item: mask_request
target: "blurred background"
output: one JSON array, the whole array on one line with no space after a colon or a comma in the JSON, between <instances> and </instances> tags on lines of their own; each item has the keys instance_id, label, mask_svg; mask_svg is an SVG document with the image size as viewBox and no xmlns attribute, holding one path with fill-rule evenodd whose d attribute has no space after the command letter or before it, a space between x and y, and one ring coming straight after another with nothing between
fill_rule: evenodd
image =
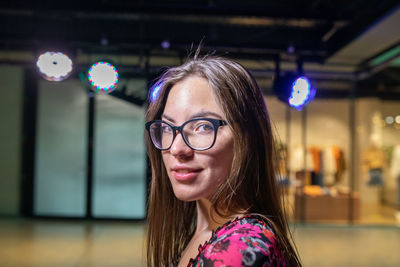
<instances>
[{"instance_id":1,"label":"blurred background","mask_svg":"<svg viewBox=\"0 0 400 267\"><path fill-rule=\"evenodd\" d=\"M146 229L146 207L148 182L151 176L144 141L144 117L149 98L157 96L156 78L168 67L180 64L203 40L203 52L228 57L238 61L252 73L263 90L275 129L280 153L281 185L284 191L291 228L304 266L400 266L400 2L395 0L345 1L308 0L304 1L227 1L223 0L175 1L138 1L116 0L58 2L13 0L0 2L0 112L1 120L0 143L0 266L145 266L144 238Z\"/></svg>"}]
</instances>

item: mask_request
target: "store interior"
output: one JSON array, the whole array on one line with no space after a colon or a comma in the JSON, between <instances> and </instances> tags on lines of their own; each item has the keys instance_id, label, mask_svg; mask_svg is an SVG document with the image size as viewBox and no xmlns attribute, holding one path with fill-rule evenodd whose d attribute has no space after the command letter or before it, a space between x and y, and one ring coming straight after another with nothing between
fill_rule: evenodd
<instances>
[{"instance_id":1,"label":"store interior","mask_svg":"<svg viewBox=\"0 0 400 267\"><path fill-rule=\"evenodd\" d=\"M282 151L282 176L287 178L287 197L290 210L296 221L371 224L385 224L394 225L399 223L398 163L399 133L400 126L395 120L399 111L399 101L381 100L376 98L316 100L301 112L290 110L280 101L271 97L266 97L278 134ZM352 104L354 108L352 113ZM304 177L304 168L306 172Z\"/></svg>"}]
</instances>

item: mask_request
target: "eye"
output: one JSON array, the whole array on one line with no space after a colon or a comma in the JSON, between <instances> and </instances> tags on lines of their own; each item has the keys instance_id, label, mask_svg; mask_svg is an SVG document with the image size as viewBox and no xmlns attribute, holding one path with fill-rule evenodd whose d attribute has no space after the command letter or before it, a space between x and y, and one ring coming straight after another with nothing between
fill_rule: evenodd
<instances>
[{"instance_id":1,"label":"eye","mask_svg":"<svg viewBox=\"0 0 400 267\"><path fill-rule=\"evenodd\" d=\"M166 125L162 125L161 128L162 133L165 134L170 134L172 132L172 128L170 126Z\"/></svg>"},{"instance_id":2,"label":"eye","mask_svg":"<svg viewBox=\"0 0 400 267\"><path fill-rule=\"evenodd\" d=\"M213 125L211 123L207 122L200 122L200 123L196 125L195 129L194 129L196 133L209 133L213 132Z\"/></svg>"}]
</instances>

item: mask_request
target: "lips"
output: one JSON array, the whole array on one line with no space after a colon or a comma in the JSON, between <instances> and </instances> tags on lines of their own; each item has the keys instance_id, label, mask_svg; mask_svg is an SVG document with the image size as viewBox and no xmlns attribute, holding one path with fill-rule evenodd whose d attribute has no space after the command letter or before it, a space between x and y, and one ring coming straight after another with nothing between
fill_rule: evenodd
<instances>
[{"instance_id":1,"label":"lips","mask_svg":"<svg viewBox=\"0 0 400 267\"><path fill-rule=\"evenodd\" d=\"M196 178L199 173L202 170L199 168L195 168L180 166L178 166L171 169L172 173L172 174L176 180L183 182L188 182Z\"/></svg>"}]
</instances>

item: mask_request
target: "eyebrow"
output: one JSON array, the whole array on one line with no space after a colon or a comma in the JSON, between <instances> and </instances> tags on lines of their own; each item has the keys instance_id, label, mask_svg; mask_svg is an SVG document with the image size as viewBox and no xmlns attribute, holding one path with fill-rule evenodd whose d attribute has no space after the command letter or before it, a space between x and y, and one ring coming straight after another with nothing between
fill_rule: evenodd
<instances>
[{"instance_id":1,"label":"eyebrow","mask_svg":"<svg viewBox=\"0 0 400 267\"><path fill-rule=\"evenodd\" d=\"M189 119L204 117L215 117L219 119L222 119L221 115L218 114L214 112L210 111L201 111L192 115ZM171 117L165 114L162 114L162 118L164 118L169 121L173 123L175 123L175 120Z\"/></svg>"}]
</instances>

